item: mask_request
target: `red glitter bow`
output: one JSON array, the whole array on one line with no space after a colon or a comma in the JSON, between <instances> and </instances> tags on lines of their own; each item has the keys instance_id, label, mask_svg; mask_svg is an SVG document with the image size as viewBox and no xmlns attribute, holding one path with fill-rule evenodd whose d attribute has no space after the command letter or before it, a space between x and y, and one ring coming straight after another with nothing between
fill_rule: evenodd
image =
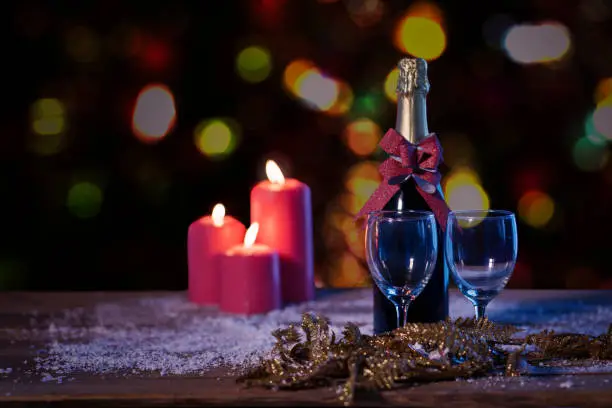
<instances>
[{"instance_id":1,"label":"red glitter bow","mask_svg":"<svg viewBox=\"0 0 612 408\"><path fill-rule=\"evenodd\" d=\"M417 144L413 144L404 139L400 134L393 129L389 129L382 139L379 145L383 150L392 156L379 165L379 171L383 177L383 181L358 213L357 219L373 211L381 210L396 193L400 188L400 184L412 177L415 182L418 191L434 214L441 228L445 230L449 209L443 197L436 187L440 183L441 176L438 170L438 166L442 161L442 148L436 135L431 134Z\"/></svg>"}]
</instances>

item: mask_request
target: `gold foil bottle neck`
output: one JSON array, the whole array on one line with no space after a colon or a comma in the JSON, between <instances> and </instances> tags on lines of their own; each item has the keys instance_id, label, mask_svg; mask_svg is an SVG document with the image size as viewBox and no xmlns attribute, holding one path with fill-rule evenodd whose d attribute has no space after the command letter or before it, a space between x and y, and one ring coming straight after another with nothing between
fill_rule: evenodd
<instances>
[{"instance_id":1,"label":"gold foil bottle neck","mask_svg":"<svg viewBox=\"0 0 612 408\"><path fill-rule=\"evenodd\" d=\"M407 57L400 60L398 64L399 72L399 76L396 91L399 94L408 94L421 93L426 94L429 92L430 84L427 75L427 62L421 58L411 58Z\"/></svg>"}]
</instances>

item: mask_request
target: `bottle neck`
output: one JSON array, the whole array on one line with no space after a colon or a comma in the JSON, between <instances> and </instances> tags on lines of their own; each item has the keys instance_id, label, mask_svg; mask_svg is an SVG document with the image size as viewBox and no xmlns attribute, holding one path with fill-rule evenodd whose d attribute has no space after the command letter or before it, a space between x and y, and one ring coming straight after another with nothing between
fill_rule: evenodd
<instances>
[{"instance_id":1,"label":"bottle neck","mask_svg":"<svg viewBox=\"0 0 612 408\"><path fill-rule=\"evenodd\" d=\"M426 103L426 93L422 92L415 92L407 94L398 94L396 123L395 130L399 133L409 142L415 144L425 138L429 133L428 129Z\"/></svg>"}]
</instances>

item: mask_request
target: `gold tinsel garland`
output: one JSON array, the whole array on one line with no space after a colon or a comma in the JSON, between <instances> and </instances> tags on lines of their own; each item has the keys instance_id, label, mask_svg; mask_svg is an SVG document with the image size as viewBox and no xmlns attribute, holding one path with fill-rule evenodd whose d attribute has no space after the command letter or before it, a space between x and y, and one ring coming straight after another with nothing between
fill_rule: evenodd
<instances>
[{"instance_id":1,"label":"gold tinsel garland","mask_svg":"<svg viewBox=\"0 0 612 408\"><path fill-rule=\"evenodd\" d=\"M578 334L557 334L551 331L545 331L519 338L513 336L521 330L514 326L497 324L485 319L466 319L448 320L438 323L412 323L386 334L371 336L362 334L356 323L348 323L343 330L343 337L339 340L330 328L328 319L322 316L306 313L302 315L301 331L294 325L272 332L277 341L269 358L261 359L260 364L239 378L238 382L251 386L264 386L275 390L284 389L302 389L339 385L339 398L347 405L353 401L356 390L360 388L374 390L389 389L402 383L439 381L480 376L497 373L509 376L521 375L525 367L556 359L579 359L612 360L612 323L607 333L596 337ZM525 352L529 345L533 350Z\"/></svg>"}]
</instances>

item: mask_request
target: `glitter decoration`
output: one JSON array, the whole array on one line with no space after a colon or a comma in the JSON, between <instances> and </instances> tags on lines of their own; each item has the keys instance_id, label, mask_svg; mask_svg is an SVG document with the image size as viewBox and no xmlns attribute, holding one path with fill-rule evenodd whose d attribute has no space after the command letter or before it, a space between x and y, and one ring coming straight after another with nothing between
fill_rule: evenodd
<instances>
[{"instance_id":1,"label":"glitter decoration","mask_svg":"<svg viewBox=\"0 0 612 408\"><path fill-rule=\"evenodd\" d=\"M437 323L410 323L389 333L372 336L362 334L357 325L348 322L343 331L343 337L337 340L326 317L305 313L302 317L301 331L294 325L273 332L276 342L270 358L261 360L260 365L240 377L237 381L248 386L262 386L274 389L302 389L336 385L340 398L347 406L353 403L357 389L390 389L403 382L427 382L475 377L501 373L513 377L531 373L536 362L540 371L545 362L564 359L612 360L612 323L606 333L596 336L569 333L560 335L548 330L521 338L514 338L520 329L510 325L495 324L487 319L464 318ZM517 349L508 352L502 348L508 345L520 345ZM528 345L535 346L535 351L525 354Z\"/></svg>"}]
</instances>

